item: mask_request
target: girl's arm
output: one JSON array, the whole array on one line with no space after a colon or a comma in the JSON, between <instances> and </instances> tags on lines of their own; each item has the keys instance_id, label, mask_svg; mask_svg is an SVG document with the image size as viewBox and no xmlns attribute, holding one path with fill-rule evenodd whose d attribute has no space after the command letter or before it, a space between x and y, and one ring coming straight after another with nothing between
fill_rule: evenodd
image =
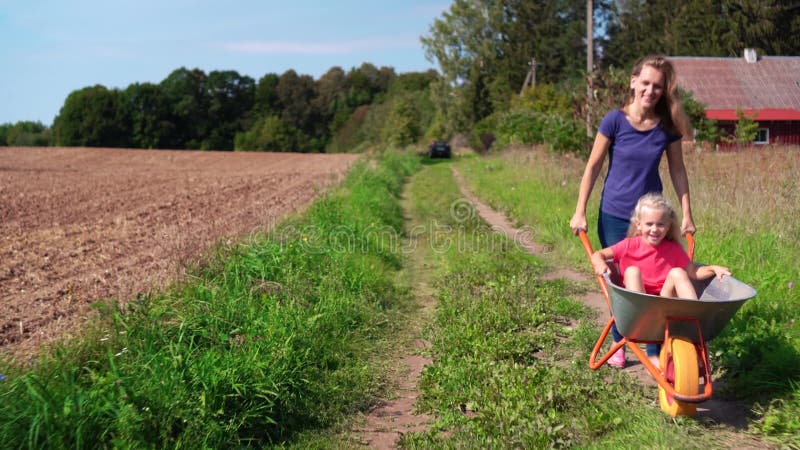
<instances>
[{"instance_id":1,"label":"girl's arm","mask_svg":"<svg viewBox=\"0 0 800 450\"><path fill-rule=\"evenodd\" d=\"M691 279L702 280L715 276L721 280L724 275L731 275L731 271L727 267L716 265L698 265L691 262L687 268L687 273Z\"/></svg>"},{"instance_id":2,"label":"girl's arm","mask_svg":"<svg viewBox=\"0 0 800 450\"><path fill-rule=\"evenodd\" d=\"M594 270L596 274L601 275L610 271L608 266L606 260L613 258L613 250L609 247L607 248L601 249L594 252L591 257L591 262L593 266Z\"/></svg>"},{"instance_id":3,"label":"girl's arm","mask_svg":"<svg viewBox=\"0 0 800 450\"><path fill-rule=\"evenodd\" d=\"M683 158L681 139L669 145L666 151L670 176L677 196L680 202L682 211L682 218L681 233L684 234L697 232L694 224L691 210L691 206L688 177Z\"/></svg>"},{"instance_id":4,"label":"girl's arm","mask_svg":"<svg viewBox=\"0 0 800 450\"><path fill-rule=\"evenodd\" d=\"M608 149L610 145L610 139L598 131L587 164L580 183L578 199L574 215L570 221L570 226L576 236L580 230L587 231L586 208L591 192L601 169Z\"/></svg>"}]
</instances>

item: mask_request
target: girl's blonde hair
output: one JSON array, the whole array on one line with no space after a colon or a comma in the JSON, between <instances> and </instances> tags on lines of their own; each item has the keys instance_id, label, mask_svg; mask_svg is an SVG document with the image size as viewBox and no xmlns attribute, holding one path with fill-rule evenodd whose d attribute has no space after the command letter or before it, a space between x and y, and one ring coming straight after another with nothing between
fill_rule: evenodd
<instances>
[{"instance_id":1,"label":"girl's blonde hair","mask_svg":"<svg viewBox=\"0 0 800 450\"><path fill-rule=\"evenodd\" d=\"M683 110L678 91L676 72L671 62L661 55L647 55L638 60L633 69L631 76L638 77L645 66L649 66L661 72L664 77L664 93L659 100L655 107L655 111L661 120L662 125L669 133L676 134L680 134L684 137L692 137L692 129L688 119ZM625 105L626 106L633 102L636 93L631 88L631 94Z\"/></svg>"},{"instance_id":2,"label":"girl's blonde hair","mask_svg":"<svg viewBox=\"0 0 800 450\"><path fill-rule=\"evenodd\" d=\"M642 196L638 201L633 212L627 234L628 237L636 236L638 233L636 222L640 220L643 208L647 207L653 210L661 211L667 218L670 225L666 235L665 239L673 241L682 244L680 230L677 224L677 215L672 205L662 194L656 193L649 193Z\"/></svg>"}]
</instances>

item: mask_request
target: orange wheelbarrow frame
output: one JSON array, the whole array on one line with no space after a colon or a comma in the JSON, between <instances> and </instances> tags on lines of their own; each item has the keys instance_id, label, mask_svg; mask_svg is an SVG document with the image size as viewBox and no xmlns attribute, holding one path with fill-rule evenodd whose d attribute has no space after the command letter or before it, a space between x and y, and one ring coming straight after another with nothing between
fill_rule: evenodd
<instances>
[{"instance_id":1,"label":"orange wheelbarrow frame","mask_svg":"<svg viewBox=\"0 0 800 450\"><path fill-rule=\"evenodd\" d=\"M611 314L591 353L589 363L590 369L597 370L618 350L626 345L669 397L688 403L699 403L709 399L713 391L710 373L706 340L716 336L745 301L757 295L755 290L743 283L728 276L723 283L713 278L695 286L702 295L700 300L672 299L629 291L613 283L607 274L601 276L596 274L596 278ZM668 379L667 368L656 368L637 344L658 343L670 344L671 328L681 330L677 335L694 343L700 366L698 384L702 378L703 391L695 395L686 395L676 391L672 380ZM629 325L631 312L626 310L625 324L617 323L623 339L611 345L610 349L598 359L603 345L612 327L616 322L612 306L616 303L628 308L627 304L618 302L627 296L634 296L639 305L654 303L654 312L649 312ZM579 236L590 263L593 250L585 231L579 231ZM694 260L695 240L692 234L687 234L687 254ZM650 321L654 322L652 329L648 330ZM663 326L663 342L659 337ZM634 315L640 311L633 307ZM706 290L712 292L706 296Z\"/></svg>"}]
</instances>

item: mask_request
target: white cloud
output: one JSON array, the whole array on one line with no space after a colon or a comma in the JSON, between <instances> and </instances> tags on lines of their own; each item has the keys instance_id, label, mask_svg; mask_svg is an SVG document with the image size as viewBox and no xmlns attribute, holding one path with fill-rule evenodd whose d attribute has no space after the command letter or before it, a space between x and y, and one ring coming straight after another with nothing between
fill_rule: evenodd
<instances>
[{"instance_id":1,"label":"white cloud","mask_svg":"<svg viewBox=\"0 0 800 450\"><path fill-rule=\"evenodd\" d=\"M227 42L219 45L225 50L236 53L269 54L297 54L320 55L356 53L367 51L396 48L419 48L419 41L417 37L403 37L395 39L369 39L349 41L331 42L307 42L285 41L247 41Z\"/></svg>"}]
</instances>

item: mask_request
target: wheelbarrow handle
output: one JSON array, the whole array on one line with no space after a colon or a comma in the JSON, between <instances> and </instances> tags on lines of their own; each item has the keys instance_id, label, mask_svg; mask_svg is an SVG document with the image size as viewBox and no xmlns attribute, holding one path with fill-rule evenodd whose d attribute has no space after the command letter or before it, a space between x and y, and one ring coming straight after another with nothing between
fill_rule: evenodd
<instances>
[{"instance_id":1,"label":"wheelbarrow handle","mask_svg":"<svg viewBox=\"0 0 800 450\"><path fill-rule=\"evenodd\" d=\"M694 233L687 233L685 236L687 243L687 253L690 259L690 260L694 261L695 241L693 234Z\"/></svg>"},{"instance_id":2,"label":"wheelbarrow handle","mask_svg":"<svg viewBox=\"0 0 800 450\"><path fill-rule=\"evenodd\" d=\"M578 235L585 250L589 259L591 260L591 257L594 252L592 248L592 246L585 230L580 230Z\"/></svg>"},{"instance_id":3,"label":"wheelbarrow handle","mask_svg":"<svg viewBox=\"0 0 800 450\"><path fill-rule=\"evenodd\" d=\"M590 241L585 230L580 230L578 235L589 260L591 264L591 257L594 252L591 245ZM604 277L598 274L595 274L595 277L602 292L607 305L610 312L611 308L611 305L607 286Z\"/></svg>"}]
</instances>

